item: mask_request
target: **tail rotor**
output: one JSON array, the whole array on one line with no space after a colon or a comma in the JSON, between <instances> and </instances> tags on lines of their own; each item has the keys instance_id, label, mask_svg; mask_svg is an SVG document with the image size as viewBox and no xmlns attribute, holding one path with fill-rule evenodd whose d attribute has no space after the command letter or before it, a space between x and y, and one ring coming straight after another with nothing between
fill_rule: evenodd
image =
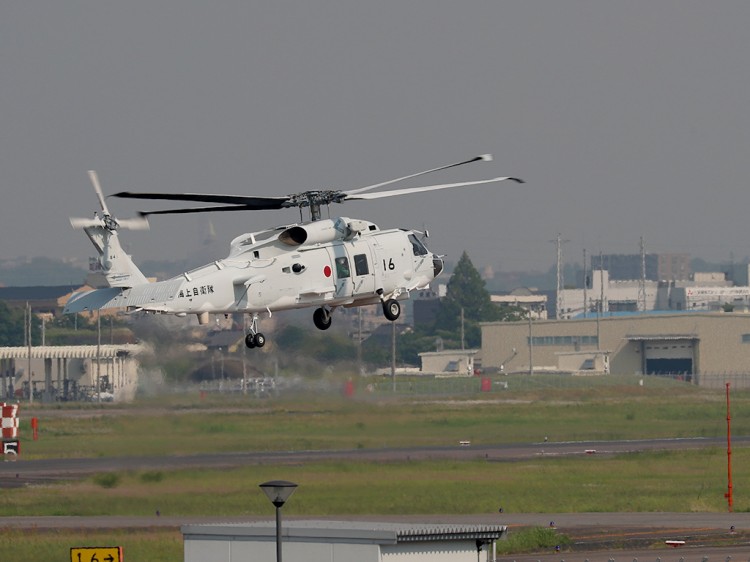
<instances>
[{"instance_id":1,"label":"tail rotor","mask_svg":"<svg viewBox=\"0 0 750 562\"><path fill-rule=\"evenodd\" d=\"M149 225L148 220L144 217L117 220L110 212L106 203L106 199L103 193L97 172L89 169L88 173L90 180L98 199L101 210L101 217L97 212L93 218L70 217L70 221L72 226L77 229L83 229L91 227L100 227L112 232L116 231L119 227L132 230L145 230L149 229Z\"/></svg>"},{"instance_id":2,"label":"tail rotor","mask_svg":"<svg viewBox=\"0 0 750 562\"><path fill-rule=\"evenodd\" d=\"M112 216L109 210L96 171L90 170L89 177L98 199L101 215L97 211L93 218L70 217L70 223L74 228L83 230L92 242L97 251L100 270L105 279L104 284L111 287L131 287L135 285L148 283L147 279L132 261L120 245L117 232L119 228L125 228L133 230L143 230L149 228L149 224L145 217L119 220Z\"/></svg>"}]
</instances>

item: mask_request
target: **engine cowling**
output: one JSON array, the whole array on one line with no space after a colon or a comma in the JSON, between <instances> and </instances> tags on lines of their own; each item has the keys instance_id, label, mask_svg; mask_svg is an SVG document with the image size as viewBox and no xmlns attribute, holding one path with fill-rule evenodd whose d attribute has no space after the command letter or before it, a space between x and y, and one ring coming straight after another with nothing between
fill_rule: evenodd
<instances>
[{"instance_id":1,"label":"engine cowling","mask_svg":"<svg viewBox=\"0 0 750 562\"><path fill-rule=\"evenodd\" d=\"M351 237L353 232L348 225L349 219L342 217L334 219L328 219L316 221L312 223L301 225L296 225L286 229L280 234L278 239L283 243L290 246L299 246L305 244L315 244L332 242L336 240L345 240Z\"/></svg>"}]
</instances>

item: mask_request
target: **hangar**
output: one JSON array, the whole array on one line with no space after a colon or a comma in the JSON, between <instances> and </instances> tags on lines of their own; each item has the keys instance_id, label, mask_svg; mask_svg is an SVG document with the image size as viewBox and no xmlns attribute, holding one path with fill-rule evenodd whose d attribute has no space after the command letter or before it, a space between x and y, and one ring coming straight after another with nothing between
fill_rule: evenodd
<instances>
[{"instance_id":1,"label":"hangar","mask_svg":"<svg viewBox=\"0 0 750 562\"><path fill-rule=\"evenodd\" d=\"M538 320L527 322L496 322L482 324L482 368L488 372L523 373L562 372L584 374L609 372L613 374L646 374L680 376L702 386L721 386L727 375L742 375L750 373L750 315L743 313L709 312L703 313L671 313L658 314L622 314L571 320Z\"/></svg>"},{"instance_id":2,"label":"hangar","mask_svg":"<svg viewBox=\"0 0 750 562\"><path fill-rule=\"evenodd\" d=\"M348 562L355 560L362 562L426 562L477 562L494 560L495 541L506 536L507 527L503 525L471 525L425 524L315 520L286 521L282 528L282 551L285 559L312 562ZM185 562L201 562L208 560L219 562L236 562L248 560L274 560L276 550L276 534L275 521L226 524L191 524L182 526Z\"/></svg>"},{"instance_id":3,"label":"hangar","mask_svg":"<svg viewBox=\"0 0 750 562\"><path fill-rule=\"evenodd\" d=\"M38 346L25 347L0 347L0 399L36 399L46 402L76 400L110 399L116 401L128 401L134 398L138 383L139 363L137 356L147 350L143 344L124 344L119 345Z\"/></svg>"}]
</instances>

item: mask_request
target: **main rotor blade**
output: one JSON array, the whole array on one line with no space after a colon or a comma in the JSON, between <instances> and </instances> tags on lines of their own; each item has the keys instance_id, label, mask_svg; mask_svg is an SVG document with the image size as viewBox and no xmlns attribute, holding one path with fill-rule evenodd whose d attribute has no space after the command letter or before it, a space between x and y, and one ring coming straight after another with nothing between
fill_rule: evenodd
<instances>
[{"instance_id":1,"label":"main rotor blade","mask_svg":"<svg viewBox=\"0 0 750 562\"><path fill-rule=\"evenodd\" d=\"M101 188L97 173L93 170L89 170L88 173L92 184L94 188L100 203L102 210L105 215L110 215L109 211L106 204L102 189Z\"/></svg>"},{"instance_id":2,"label":"main rotor blade","mask_svg":"<svg viewBox=\"0 0 750 562\"><path fill-rule=\"evenodd\" d=\"M459 166L478 161L492 161L492 154L483 154L465 161L447 165L406 176L399 178L376 184L356 189L343 191L344 194L349 195L353 195L405 180L435 172Z\"/></svg>"},{"instance_id":3,"label":"main rotor blade","mask_svg":"<svg viewBox=\"0 0 750 562\"><path fill-rule=\"evenodd\" d=\"M344 200L369 200L420 192L438 190L459 187L464 187L510 180L520 183L526 183L522 179L511 177L499 177L497 178L476 181L434 185L385 191L367 194L363 194L351 196L348 195Z\"/></svg>"},{"instance_id":4,"label":"main rotor blade","mask_svg":"<svg viewBox=\"0 0 750 562\"><path fill-rule=\"evenodd\" d=\"M111 196L122 198L153 200L188 201L210 203L221 203L231 205L241 205L247 210L282 209L284 203L288 202L288 197L273 197L253 196L231 195L188 193L174 194L176 193L159 193L119 192ZM231 210L227 208L221 210Z\"/></svg>"},{"instance_id":5,"label":"main rotor blade","mask_svg":"<svg viewBox=\"0 0 750 562\"><path fill-rule=\"evenodd\" d=\"M184 214L210 212L239 211L271 209L283 208L281 207L260 207L248 205L229 205L227 206L220 206L206 207L190 208L172 209L152 211L142 211L138 213L141 217L145 218L151 215L170 214Z\"/></svg>"}]
</instances>

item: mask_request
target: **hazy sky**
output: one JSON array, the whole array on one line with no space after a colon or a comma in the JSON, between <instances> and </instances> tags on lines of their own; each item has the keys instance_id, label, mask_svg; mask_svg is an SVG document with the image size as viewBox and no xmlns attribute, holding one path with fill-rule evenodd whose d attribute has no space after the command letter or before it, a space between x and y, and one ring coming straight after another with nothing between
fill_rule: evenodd
<instances>
[{"instance_id":1,"label":"hazy sky","mask_svg":"<svg viewBox=\"0 0 750 562\"><path fill-rule=\"evenodd\" d=\"M86 171L97 169L106 193L125 190L283 195L311 188L355 188L490 152L496 160L429 177L417 185L512 175L526 179L525 186L510 183L332 206L330 214L370 219L384 227L429 228L429 247L455 261L465 248L477 266L489 265L506 270L549 268L555 261L554 237L563 234L565 261L580 261L582 252L637 253L641 235L649 252L683 252L717 261L748 256L750 198L750 1L615 1L296 0L252 1L138 0L2 1L0 5L0 257L55 256L84 260L94 252L84 234L71 228L68 216L89 216L98 207ZM240 233L299 220L297 210L153 217L151 231L122 234L136 260L183 258L201 245L209 216L224 247ZM114 214L124 217L161 204L109 199Z\"/></svg>"}]
</instances>

